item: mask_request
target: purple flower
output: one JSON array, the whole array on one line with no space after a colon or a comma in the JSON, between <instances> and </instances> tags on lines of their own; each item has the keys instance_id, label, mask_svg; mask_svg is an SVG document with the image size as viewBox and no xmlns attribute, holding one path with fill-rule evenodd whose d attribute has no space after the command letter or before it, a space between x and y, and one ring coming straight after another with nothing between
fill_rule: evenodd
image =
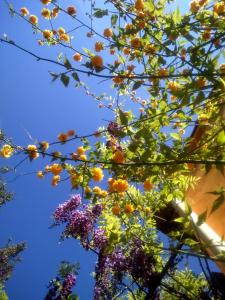
<instances>
[{"instance_id":1,"label":"purple flower","mask_svg":"<svg viewBox=\"0 0 225 300\"><path fill-rule=\"evenodd\" d=\"M63 299L69 296L72 292L72 288L76 283L76 277L73 273L69 273L64 280L62 285L62 289L60 293L60 295Z\"/></svg>"},{"instance_id":2,"label":"purple flower","mask_svg":"<svg viewBox=\"0 0 225 300\"><path fill-rule=\"evenodd\" d=\"M107 129L110 135L114 137L116 137L118 133L119 128L118 124L114 122L110 122L108 125Z\"/></svg>"},{"instance_id":3,"label":"purple flower","mask_svg":"<svg viewBox=\"0 0 225 300\"><path fill-rule=\"evenodd\" d=\"M96 230L95 228L93 235L93 239L94 247L100 249L104 248L107 244L108 243L108 239L105 235L105 233L104 229L98 228Z\"/></svg>"},{"instance_id":4,"label":"purple flower","mask_svg":"<svg viewBox=\"0 0 225 300\"><path fill-rule=\"evenodd\" d=\"M92 208L92 212L93 214L96 219L101 215L103 208L101 204L97 204Z\"/></svg>"},{"instance_id":5,"label":"purple flower","mask_svg":"<svg viewBox=\"0 0 225 300\"><path fill-rule=\"evenodd\" d=\"M53 216L57 223L58 222L64 222L68 221L70 217L73 212L81 203L81 198L79 194L75 195L72 195L71 198L62 204L59 205L55 211L53 215Z\"/></svg>"}]
</instances>

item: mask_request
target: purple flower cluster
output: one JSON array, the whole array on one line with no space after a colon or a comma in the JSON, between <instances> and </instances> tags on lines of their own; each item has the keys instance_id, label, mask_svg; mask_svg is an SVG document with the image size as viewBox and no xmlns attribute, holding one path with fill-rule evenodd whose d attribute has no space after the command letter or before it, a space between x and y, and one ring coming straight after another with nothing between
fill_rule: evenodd
<instances>
[{"instance_id":1,"label":"purple flower cluster","mask_svg":"<svg viewBox=\"0 0 225 300\"><path fill-rule=\"evenodd\" d=\"M119 127L117 123L115 122L110 122L108 125L107 129L109 133L112 137L116 137L118 135Z\"/></svg>"},{"instance_id":2,"label":"purple flower cluster","mask_svg":"<svg viewBox=\"0 0 225 300\"><path fill-rule=\"evenodd\" d=\"M68 221L70 218L72 213L81 203L81 199L80 195L76 194L78 195L72 195L71 198L62 204L59 205L53 215L53 216L57 223L64 222Z\"/></svg>"},{"instance_id":3,"label":"purple flower cluster","mask_svg":"<svg viewBox=\"0 0 225 300\"><path fill-rule=\"evenodd\" d=\"M72 292L72 288L76 283L76 277L73 273L69 273L64 280L62 286L62 290L60 291L60 295L62 299L66 299Z\"/></svg>"},{"instance_id":4,"label":"purple flower cluster","mask_svg":"<svg viewBox=\"0 0 225 300\"><path fill-rule=\"evenodd\" d=\"M105 248L108 242L108 238L106 237L104 229L98 228L96 229L94 229L93 236L93 246L98 249L102 249Z\"/></svg>"}]
</instances>

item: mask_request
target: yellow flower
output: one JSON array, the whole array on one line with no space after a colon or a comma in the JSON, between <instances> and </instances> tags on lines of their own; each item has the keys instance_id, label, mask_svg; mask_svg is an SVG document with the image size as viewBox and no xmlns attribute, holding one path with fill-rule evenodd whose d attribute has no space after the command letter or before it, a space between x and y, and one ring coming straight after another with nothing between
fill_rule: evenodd
<instances>
[{"instance_id":1,"label":"yellow flower","mask_svg":"<svg viewBox=\"0 0 225 300\"><path fill-rule=\"evenodd\" d=\"M167 69L165 68L163 68L158 71L158 75L164 77L164 76L168 76L169 73Z\"/></svg>"},{"instance_id":2,"label":"yellow flower","mask_svg":"<svg viewBox=\"0 0 225 300\"><path fill-rule=\"evenodd\" d=\"M42 179L44 176L44 175L42 171L38 171L37 174L38 178Z\"/></svg>"},{"instance_id":3,"label":"yellow flower","mask_svg":"<svg viewBox=\"0 0 225 300\"><path fill-rule=\"evenodd\" d=\"M216 14L220 15L218 14L223 14L225 11L225 3L222 1L217 2L216 4L214 4L213 10Z\"/></svg>"},{"instance_id":4,"label":"yellow flower","mask_svg":"<svg viewBox=\"0 0 225 300\"><path fill-rule=\"evenodd\" d=\"M108 196L108 192L106 190L102 190L100 194L100 196L104 198Z\"/></svg>"},{"instance_id":5,"label":"yellow flower","mask_svg":"<svg viewBox=\"0 0 225 300\"><path fill-rule=\"evenodd\" d=\"M168 84L168 88L172 91L178 91L180 88L180 86L177 82L173 81L169 81Z\"/></svg>"},{"instance_id":6,"label":"yellow flower","mask_svg":"<svg viewBox=\"0 0 225 300\"><path fill-rule=\"evenodd\" d=\"M93 168L92 171L92 176L93 180L98 182L102 180L104 176L104 175L101 169L99 168Z\"/></svg>"},{"instance_id":7,"label":"yellow flower","mask_svg":"<svg viewBox=\"0 0 225 300\"><path fill-rule=\"evenodd\" d=\"M93 192L99 195L100 195L102 191L100 187L96 186L93 188Z\"/></svg>"},{"instance_id":8,"label":"yellow flower","mask_svg":"<svg viewBox=\"0 0 225 300\"><path fill-rule=\"evenodd\" d=\"M91 57L91 62L93 67L97 69L100 68L104 67L103 66L103 60L101 56L96 55L96 56Z\"/></svg>"},{"instance_id":9,"label":"yellow flower","mask_svg":"<svg viewBox=\"0 0 225 300\"><path fill-rule=\"evenodd\" d=\"M144 189L147 191L151 191L153 187L153 186L150 179L146 179L144 183Z\"/></svg>"},{"instance_id":10,"label":"yellow flower","mask_svg":"<svg viewBox=\"0 0 225 300\"><path fill-rule=\"evenodd\" d=\"M51 17L51 11L48 9L47 8L43 8L41 12L41 15L46 19L50 19Z\"/></svg>"},{"instance_id":11,"label":"yellow flower","mask_svg":"<svg viewBox=\"0 0 225 300\"><path fill-rule=\"evenodd\" d=\"M137 37L133 38L130 42L131 46L136 49L141 47L141 41L139 37Z\"/></svg>"},{"instance_id":12,"label":"yellow flower","mask_svg":"<svg viewBox=\"0 0 225 300\"><path fill-rule=\"evenodd\" d=\"M37 16L33 15L30 15L29 19L30 23L34 24L32 25L37 25L38 21L38 20Z\"/></svg>"},{"instance_id":13,"label":"yellow flower","mask_svg":"<svg viewBox=\"0 0 225 300\"><path fill-rule=\"evenodd\" d=\"M51 164L50 169L51 173L55 175L59 175L62 171L63 169L61 165L56 163L52 165Z\"/></svg>"},{"instance_id":14,"label":"yellow flower","mask_svg":"<svg viewBox=\"0 0 225 300\"><path fill-rule=\"evenodd\" d=\"M24 16L30 15L29 14L29 12L27 8L26 7L22 7L20 10L20 13Z\"/></svg>"},{"instance_id":15,"label":"yellow flower","mask_svg":"<svg viewBox=\"0 0 225 300\"><path fill-rule=\"evenodd\" d=\"M112 185L113 190L120 193L125 192L128 188L129 186L127 181L122 179L119 179L115 181Z\"/></svg>"},{"instance_id":16,"label":"yellow flower","mask_svg":"<svg viewBox=\"0 0 225 300\"><path fill-rule=\"evenodd\" d=\"M34 159L39 157L39 152L38 154L36 145L28 145L27 148L28 154L31 159Z\"/></svg>"},{"instance_id":17,"label":"yellow flower","mask_svg":"<svg viewBox=\"0 0 225 300\"><path fill-rule=\"evenodd\" d=\"M87 156L84 154L82 155L80 155L80 160L85 161L87 160Z\"/></svg>"},{"instance_id":18,"label":"yellow flower","mask_svg":"<svg viewBox=\"0 0 225 300\"><path fill-rule=\"evenodd\" d=\"M11 157L13 153L13 149L11 145L7 144L5 144L4 146L3 144L1 151L0 149L0 153L3 158L7 158Z\"/></svg>"},{"instance_id":19,"label":"yellow flower","mask_svg":"<svg viewBox=\"0 0 225 300\"><path fill-rule=\"evenodd\" d=\"M119 163L123 163L124 161L124 155L122 151L118 150L114 153L112 160L113 159L114 162Z\"/></svg>"},{"instance_id":20,"label":"yellow flower","mask_svg":"<svg viewBox=\"0 0 225 300\"><path fill-rule=\"evenodd\" d=\"M53 175L52 181L52 185L55 186L59 183L60 179L60 176L59 175L55 175L54 177Z\"/></svg>"}]
</instances>

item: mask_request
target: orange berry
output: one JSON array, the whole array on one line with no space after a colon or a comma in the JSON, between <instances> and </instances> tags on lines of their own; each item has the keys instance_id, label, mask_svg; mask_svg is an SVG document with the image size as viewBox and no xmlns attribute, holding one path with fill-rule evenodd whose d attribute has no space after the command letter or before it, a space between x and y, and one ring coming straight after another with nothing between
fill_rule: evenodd
<instances>
[{"instance_id":1,"label":"orange berry","mask_svg":"<svg viewBox=\"0 0 225 300\"><path fill-rule=\"evenodd\" d=\"M34 24L32 25L37 25L38 21L38 20L37 16L33 15L30 15L29 19L30 23Z\"/></svg>"},{"instance_id":2,"label":"orange berry","mask_svg":"<svg viewBox=\"0 0 225 300\"><path fill-rule=\"evenodd\" d=\"M71 6L67 7L67 13L70 15L75 15L77 12L76 8L74 6Z\"/></svg>"},{"instance_id":3,"label":"orange berry","mask_svg":"<svg viewBox=\"0 0 225 300\"><path fill-rule=\"evenodd\" d=\"M75 53L73 56L73 60L78 62L82 61L82 57L80 53Z\"/></svg>"},{"instance_id":4,"label":"orange berry","mask_svg":"<svg viewBox=\"0 0 225 300\"><path fill-rule=\"evenodd\" d=\"M27 8L26 7L22 7L20 10L20 13L24 16L30 15L29 14L29 12Z\"/></svg>"},{"instance_id":5,"label":"orange berry","mask_svg":"<svg viewBox=\"0 0 225 300\"><path fill-rule=\"evenodd\" d=\"M103 35L108 38L112 37L113 33L112 29L111 28L108 28L104 29Z\"/></svg>"},{"instance_id":6,"label":"orange berry","mask_svg":"<svg viewBox=\"0 0 225 300\"><path fill-rule=\"evenodd\" d=\"M91 57L91 62L93 67L97 69L102 68L103 66L103 60L101 56L96 55L96 56Z\"/></svg>"},{"instance_id":7,"label":"orange berry","mask_svg":"<svg viewBox=\"0 0 225 300\"><path fill-rule=\"evenodd\" d=\"M150 179L146 179L144 183L144 189L147 191L151 191L153 187L153 186Z\"/></svg>"}]
</instances>

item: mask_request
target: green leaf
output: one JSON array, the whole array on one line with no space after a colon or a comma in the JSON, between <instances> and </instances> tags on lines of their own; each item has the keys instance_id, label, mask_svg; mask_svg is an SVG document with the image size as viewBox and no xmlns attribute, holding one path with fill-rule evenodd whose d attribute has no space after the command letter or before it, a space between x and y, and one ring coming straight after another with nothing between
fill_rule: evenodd
<instances>
[{"instance_id":1,"label":"green leaf","mask_svg":"<svg viewBox=\"0 0 225 300\"><path fill-rule=\"evenodd\" d=\"M225 201L224 194L222 194L215 200L214 200L212 208L210 212L210 215L215 211L220 208L220 207L224 202Z\"/></svg>"},{"instance_id":2,"label":"green leaf","mask_svg":"<svg viewBox=\"0 0 225 300\"><path fill-rule=\"evenodd\" d=\"M122 125L127 125L128 123L128 119L124 113L123 111L119 110L119 114L120 120Z\"/></svg>"},{"instance_id":3,"label":"green leaf","mask_svg":"<svg viewBox=\"0 0 225 300\"><path fill-rule=\"evenodd\" d=\"M95 11L93 15L93 16L97 18L101 18L107 15L108 15L108 11L106 8L105 10L98 8L94 8L94 12Z\"/></svg>"},{"instance_id":4,"label":"green leaf","mask_svg":"<svg viewBox=\"0 0 225 300\"><path fill-rule=\"evenodd\" d=\"M198 226L202 225L205 221L207 217L207 210L206 210L198 216L198 220L196 224Z\"/></svg>"},{"instance_id":5,"label":"green leaf","mask_svg":"<svg viewBox=\"0 0 225 300\"><path fill-rule=\"evenodd\" d=\"M49 72L49 74L50 74L52 78L52 82L54 82L59 76L59 75L53 72Z\"/></svg>"},{"instance_id":6,"label":"green leaf","mask_svg":"<svg viewBox=\"0 0 225 300\"><path fill-rule=\"evenodd\" d=\"M111 24L113 27L116 23L118 18L118 15L113 14L111 17Z\"/></svg>"},{"instance_id":7,"label":"green leaf","mask_svg":"<svg viewBox=\"0 0 225 300\"><path fill-rule=\"evenodd\" d=\"M64 85L66 88L68 86L70 78L65 74L63 74L65 73L61 74L60 79L61 81Z\"/></svg>"},{"instance_id":8,"label":"green leaf","mask_svg":"<svg viewBox=\"0 0 225 300\"><path fill-rule=\"evenodd\" d=\"M74 72L71 74L74 79L79 82L80 82L79 76L78 76L77 72Z\"/></svg>"},{"instance_id":9,"label":"green leaf","mask_svg":"<svg viewBox=\"0 0 225 300\"><path fill-rule=\"evenodd\" d=\"M65 58L64 61L64 66L68 69L72 69L72 65L71 64L67 58Z\"/></svg>"},{"instance_id":10,"label":"green leaf","mask_svg":"<svg viewBox=\"0 0 225 300\"><path fill-rule=\"evenodd\" d=\"M172 17L173 17L173 20L175 24L179 23L181 20L182 19L180 13L179 8L178 6L174 13Z\"/></svg>"},{"instance_id":11,"label":"green leaf","mask_svg":"<svg viewBox=\"0 0 225 300\"><path fill-rule=\"evenodd\" d=\"M178 140L182 139L181 138L179 134L177 133L170 133L170 135L173 139Z\"/></svg>"},{"instance_id":12,"label":"green leaf","mask_svg":"<svg viewBox=\"0 0 225 300\"><path fill-rule=\"evenodd\" d=\"M221 145L225 144L225 131L223 130L218 134L217 138L217 142L220 146Z\"/></svg>"}]
</instances>

